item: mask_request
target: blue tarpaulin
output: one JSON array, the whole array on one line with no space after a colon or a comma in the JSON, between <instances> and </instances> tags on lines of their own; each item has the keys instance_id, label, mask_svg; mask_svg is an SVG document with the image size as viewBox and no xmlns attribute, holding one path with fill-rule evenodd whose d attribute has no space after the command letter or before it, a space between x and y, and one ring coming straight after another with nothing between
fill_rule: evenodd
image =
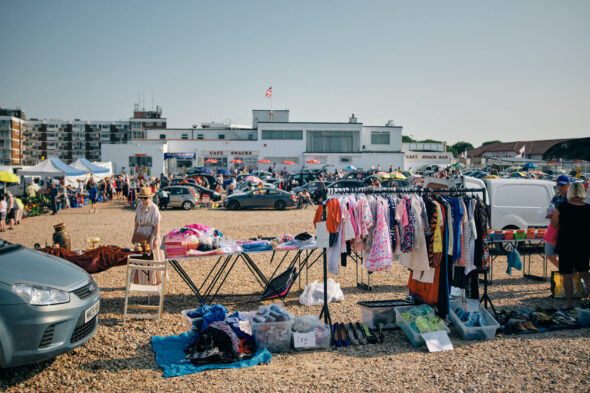
<instances>
[{"instance_id":1,"label":"blue tarpaulin","mask_svg":"<svg viewBox=\"0 0 590 393\"><path fill-rule=\"evenodd\" d=\"M165 337L157 336L152 336L152 347L156 356L156 361L163 370L164 377L172 377L185 375L213 369L219 369L242 368L270 362L272 357L270 352L266 349L257 351L253 358L233 363L225 364L212 364L196 366L185 360L184 348L188 346L192 336L189 332L178 335Z\"/></svg>"}]
</instances>

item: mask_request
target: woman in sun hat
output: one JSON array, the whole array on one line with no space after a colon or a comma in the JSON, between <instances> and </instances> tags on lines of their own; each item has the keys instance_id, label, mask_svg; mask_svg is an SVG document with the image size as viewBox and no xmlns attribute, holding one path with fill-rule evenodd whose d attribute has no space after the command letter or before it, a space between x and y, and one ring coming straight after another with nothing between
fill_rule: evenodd
<instances>
[{"instance_id":1,"label":"woman in sun hat","mask_svg":"<svg viewBox=\"0 0 590 393\"><path fill-rule=\"evenodd\" d=\"M134 236L136 234L149 238L147 240L151 250L153 250L155 260L162 260L160 253L160 247L161 243L160 236L160 224L161 216L158 208L152 199L153 195L154 195L150 187L142 187L137 194L137 198L139 202L136 210Z\"/></svg>"}]
</instances>

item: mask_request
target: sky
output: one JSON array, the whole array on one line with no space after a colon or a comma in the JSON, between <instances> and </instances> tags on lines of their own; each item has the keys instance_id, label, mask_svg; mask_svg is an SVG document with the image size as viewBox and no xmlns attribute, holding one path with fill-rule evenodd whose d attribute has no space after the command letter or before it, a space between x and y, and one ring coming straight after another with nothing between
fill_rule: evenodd
<instances>
[{"instance_id":1,"label":"sky","mask_svg":"<svg viewBox=\"0 0 590 393\"><path fill-rule=\"evenodd\" d=\"M170 127L179 128L212 121L251 125L253 109L270 109L271 101L264 96L269 86L273 86L272 109L290 109L290 121L346 122L352 113L365 125L383 125L389 120L403 127L403 134L418 139L436 139L453 143L466 140L476 146L489 139L506 141L590 136L590 1L519 0L475 1L436 0L334 1L173 1L129 0L23 1L3 0L0 5L0 105L7 108L21 107L29 118L103 120L128 120L137 101L147 109L160 104Z\"/></svg>"}]
</instances>

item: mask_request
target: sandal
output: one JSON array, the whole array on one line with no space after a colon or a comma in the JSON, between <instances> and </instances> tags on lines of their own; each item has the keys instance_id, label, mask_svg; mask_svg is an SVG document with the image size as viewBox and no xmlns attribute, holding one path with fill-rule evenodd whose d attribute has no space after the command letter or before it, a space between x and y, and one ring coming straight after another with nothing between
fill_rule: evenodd
<instances>
[{"instance_id":1,"label":"sandal","mask_svg":"<svg viewBox=\"0 0 590 393\"><path fill-rule=\"evenodd\" d=\"M376 344L378 341L377 337L371 333L367 325L366 324L362 324L362 327L368 343L372 344Z\"/></svg>"}]
</instances>

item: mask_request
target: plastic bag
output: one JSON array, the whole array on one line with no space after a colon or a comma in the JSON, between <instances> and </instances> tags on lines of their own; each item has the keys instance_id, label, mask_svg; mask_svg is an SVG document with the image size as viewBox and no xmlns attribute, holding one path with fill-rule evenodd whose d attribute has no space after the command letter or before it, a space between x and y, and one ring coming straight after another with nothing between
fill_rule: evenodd
<instances>
[{"instance_id":1,"label":"plastic bag","mask_svg":"<svg viewBox=\"0 0 590 393\"><path fill-rule=\"evenodd\" d=\"M507 261L507 268L506 273L510 275L511 275L512 268L514 268L518 270L522 270L522 263L521 258L519 252L515 249L508 254Z\"/></svg>"},{"instance_id":2,"label":"plastic bag","mask_svg":"<svg viewBox=\"0 0 590 393\"><path fill-rule=\"evenodd\" d=\"M307 306L316 305L322 305L324 300L324 283L317 280L307 285L299 299L300 303ZM339 283L328 277L327 284L327 291L328 289L327 298L329 304L331 301L339 302L344 300L344 295Z\"/></svg>"},{"instance_id":3,"label":"plastic bag","mask_svg":"<svg viewBox=\"0 0 590 393\"><path fill-rule=\"evenodd\" d=\"M553 298L565 298L565 293L563 285L563 277L559 272L551 271L551 290ZM575 272L572 278L574 288L573 295L574 298L582 298L585 296L585 292L590 289L585 289L584 284L578 272Z\"/></svg>"}]
</instances>

